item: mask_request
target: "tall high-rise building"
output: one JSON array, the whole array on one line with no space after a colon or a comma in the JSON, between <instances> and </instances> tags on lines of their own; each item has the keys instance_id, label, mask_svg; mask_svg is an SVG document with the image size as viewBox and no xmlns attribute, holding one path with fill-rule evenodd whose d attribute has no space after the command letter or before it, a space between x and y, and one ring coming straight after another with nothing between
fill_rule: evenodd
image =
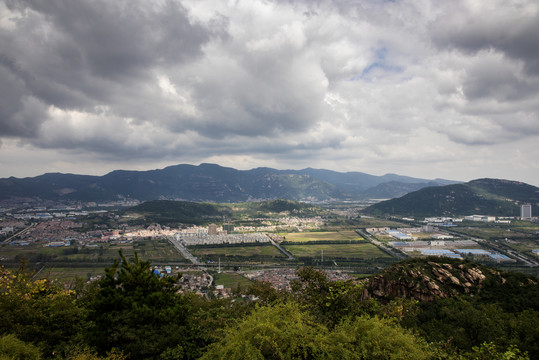
<instances>
[{"instance_id":1,"label":"tall high-rise building","mask_svg":"<svg viewBox=\"0 0 539 360\"><path fill-rule=\"evenodd\" d=\"M525 205L521 205L521 219L531 219L532 217L532 208L531 204L523 204Z\"/></svg>"}]
</instances>

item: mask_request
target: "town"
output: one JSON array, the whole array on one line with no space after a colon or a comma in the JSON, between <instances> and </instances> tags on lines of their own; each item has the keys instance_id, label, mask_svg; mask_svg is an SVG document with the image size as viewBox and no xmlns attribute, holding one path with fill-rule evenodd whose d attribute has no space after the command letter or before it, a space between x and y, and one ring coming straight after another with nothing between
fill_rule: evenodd
<instances>
[{"instance_id":1,"label":"town","mask_svg":"<svg viewBox=\"0 0 539 360\"><path fill-rule=\"evenodd\" d=\"M249 219L253 224L227 221L219 224L170 226L157 223L132 225L130 216L120 210L132 206L133 202L102 204L91 203L74 206L28 207L2 208L0 224L1 253L0 264L12 268L23 258L62 277L76 275L94 279L100 277L100 271L111 263L120 250L130 257L136 252L151 261L157 274L164 276L182 274L182 290L205 296L227 297L239 285L247 286L253 280L267 282L278 289L288 289L298 266L316 266L337 279L358 279L357 274L370 274L403 258L435 256L461 259L465 258L493 265L536 272L539 265L538 248L539 222L532 216L530 207L523 204L521 217L499 217L484 215L470 215L459 218L443 217L429 217L418 220L409 217L384 219L350 213L342 210L332 212L331 217L354 218L353 224L333 226L327 216L298 217L287 214Z\"/></svg>"}]
</instances>

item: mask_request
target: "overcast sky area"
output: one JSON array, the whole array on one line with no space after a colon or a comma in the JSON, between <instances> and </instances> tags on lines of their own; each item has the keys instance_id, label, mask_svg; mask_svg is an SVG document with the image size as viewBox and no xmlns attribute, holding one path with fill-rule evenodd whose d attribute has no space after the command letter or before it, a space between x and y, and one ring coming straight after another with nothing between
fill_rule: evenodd
<instances>
[{"instance_id":1,"label":"overcast sky area","mask_svg":"<svg viewBox=\"0 0 539 360\"><path fill-rule=\"evenodd\" d=\"M101 175L115 169L149 170L176 164L210 162L243 170L264 166L280 169L324 168L339 171L360 171L375 175L391 173L431 179L442 178L465 181L485 177L504 178L539 185L539 1L498 0L318 1L124 0L0 0L0 177L23 177L55 172Z\"/></svg>"}]
</instances>

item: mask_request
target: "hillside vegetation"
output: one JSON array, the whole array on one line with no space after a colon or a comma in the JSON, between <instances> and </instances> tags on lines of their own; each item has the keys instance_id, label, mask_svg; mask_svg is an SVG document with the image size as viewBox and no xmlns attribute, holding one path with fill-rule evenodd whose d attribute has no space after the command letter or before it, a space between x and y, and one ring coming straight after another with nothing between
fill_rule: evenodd
<instances>
[{"instance_id":1,"label":"hillside vegetation","mask_svg":"<svg viewBox=\"0 0 539 360\"><path fill-rule=\"evenodd\" d=\"M150 263L137 258L127 259L120 252L120 257L108 268L100 280L88 284L77 282L68 286L46 279L38 280L22 265L18 271L0 270L0 359L110 359L359 359L444 359L448 360L485 359L535 359L539 357L539 319L537 279L517 274L503 273L468 262L436 258L409 261L397 264L370 279L368 285L350 281L330 281L324 273L313 268L297 269L298 280L292 284L292 292L274 290L268 283L254 282L245 291L237 290L232 298L203 298L190 293L182 294L177 291L181 286L180 276L154 276ZM413 291L399 293L399 288L417 288L428 295L431 282L443 292L432 292L432 297L418 300ZM456 281L452 278L470 281L470 285L452 287ZM386 285L382 288L370 286L381 281Z\"/></svg>"},{"instance_id":2,"label":"hillside vegetation","mask_svg":"<svg viewBox=\"0 0 539 360\"><path fill-rule=\"evenodd\" d=\"M228 204L202 203L179 201L161 200L149 201L136 206L119 213L133 222L138 222L149 223L154 222L162 224L192 224L199 225L214 222L221 222L226 219L231 220L251 219L259 217L272 217L285 216L310 217L328 214L326 210L314 205L288 200L279 199L259 202Z\"/></svg>"}]
</instances>

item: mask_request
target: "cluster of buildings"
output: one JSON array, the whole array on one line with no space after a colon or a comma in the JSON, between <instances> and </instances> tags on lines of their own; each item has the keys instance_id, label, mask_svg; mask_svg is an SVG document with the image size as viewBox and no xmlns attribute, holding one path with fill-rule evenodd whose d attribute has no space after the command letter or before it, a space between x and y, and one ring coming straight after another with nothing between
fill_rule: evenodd
<instances>
[{"instance_id":1,"label":"cluster of buildings","mask_svg":"<svg viewBox=\"0 0 539 360\"><path fill-rule=\"evenodd\" d=\"M81 240L88 237L88 235L80 233L77 229L81 228L82 224L69 220L64 220L60 221L47 221L34 224L29 226L25 232L22 232L9 244L23 246L33 244L37 244L56 247L61 246L69 246L73 240ZM13 234L14 229L8 228L7 230L11 229ZM16 228L21 230L21 227Z\"/></svg>"},{"instance_id":2,"label":"cluster of buildings","mask_svg":"<svg viewBox=\"0 0 539 360\"><path fill-rule=\"evenodd\" d=\"M210 245L233 244L256 243L269 243L270 239L268 236L262 233L235 234L223 235L204 235L189 233L176 233L174 236L180 243L186 246L199 245Z\"/></svg>"},{"instance_id":3,"label":"cluster of buildings","mask_svg":"<svg viewBox=\"0 0 539 360\"><path fill-rule=\"evenodd\" d=\"M387 227L379 228L367 228L366 231L374 235L388 235L398 240L402 241L411 240L415 240L420 237L424 238L426 237L437 240L443 240L452 239L453 236L444 232L440 232L438 228L433 226L429 224L421 227L409 228L402 228L392 229Z\"/></svg>"},{"instance_id":4,"label":"cluster of buildings","mask_svg":"<svg viewBox=\"0 0 539 360\"><path fill-rule=\"evenodd\" d=\"M498 262L515 262L516 260L494 251L486 250L480 248L478 243L472 240L457 240L449 241L438 240L434 241L420 241L402 242L404 241L388 242L392 247L405 253L410 253L417 252L424 256L441 256L453 258L463 258L463 256L488 258L489 259Z\"/></svg>"}]
</instances>

